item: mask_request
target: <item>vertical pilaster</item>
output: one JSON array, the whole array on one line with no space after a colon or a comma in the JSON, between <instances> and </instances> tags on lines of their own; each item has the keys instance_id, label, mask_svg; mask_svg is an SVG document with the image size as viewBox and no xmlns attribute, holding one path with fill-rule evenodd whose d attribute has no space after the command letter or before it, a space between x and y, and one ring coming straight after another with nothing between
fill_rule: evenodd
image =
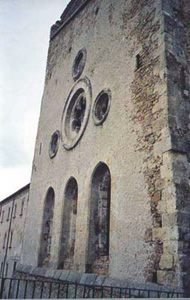
<instances>
[{"instance_id":1,"label":"vertical pilaster","mask_svg":"<svg viewBox=\"0 0 190 300\"><path fill-rule=\"evenodd\" d=\"M188 282L190 278L190 265L189 261L190 247L190 212L189 208L190 184L190 166L189 162L190 144L190 62L190 24L189 20L190 14L190 5L189 1L179 0L174 1L168 0L163 0L164 29L166 53L167 79L168 115L169 130L171 138L171 148L169 152L164 154L166 161L163 168L163 173L167 174L169 184L165 196L165 202L166 208L163 217L163 224L167 226L171 230L165 235L168 239L163 248L165 253L161 261L161 268L163 267L161 279L161 283L167 283L167 278L171 279L172 269L175 273L175 279L177 284L183 286L186 292L189 292ZM170 266L170 269L166 269Z\"/></svg>"}]
</instances>

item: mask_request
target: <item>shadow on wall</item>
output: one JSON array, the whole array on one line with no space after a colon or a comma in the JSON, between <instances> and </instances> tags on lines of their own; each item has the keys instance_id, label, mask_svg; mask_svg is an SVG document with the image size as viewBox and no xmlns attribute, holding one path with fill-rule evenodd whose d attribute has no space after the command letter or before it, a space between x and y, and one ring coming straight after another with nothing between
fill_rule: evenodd
<instances>
[{"instance_id":1,"label":"shadow on wall","mask_svg":"<svg viewBox=\"0 0 190 300\"><path fill-rule=\"evenodd\" d=\"M88 252L88 256L86 268L86 272L91 273L104 274L108 274L109 262L109 242L110 212L111 190L111 178L110 171L108 167L105 163L100 162L95 169L92 176L91 187L91 192L90 215L89 233Z\"/></svg>"},{"instance_id":2,"label":"shadow on wall","mask_svg":"<svg viewBox=\"0 0 190 300\"><path fill-rule=\"evenodd\" d=\"M54 203L55 195L54 191L52 187L51 186L48 190L46 197L44 206L43 223L42 228L41 241L39 257L39 261L38 266L41 267L49 267L49 265L51 258L51 243L52 235L53 219L53 215Z\"/></svg>"},{"instance_id":3,"label":"shadow on wall","mask_svg":"<svg viewBox=\"0 0 190 300\"><path fill-rule=\"evenodd\" d=\"M60 243L59 264L59 269L64 269L68 270L73 269L73 265L75 246L76 225L77 211L78 188L77 181L72 176L68 181L66 187L64 195L64 206L63 210L62 229L61 239Z\"/></svg>"}]
</instances>

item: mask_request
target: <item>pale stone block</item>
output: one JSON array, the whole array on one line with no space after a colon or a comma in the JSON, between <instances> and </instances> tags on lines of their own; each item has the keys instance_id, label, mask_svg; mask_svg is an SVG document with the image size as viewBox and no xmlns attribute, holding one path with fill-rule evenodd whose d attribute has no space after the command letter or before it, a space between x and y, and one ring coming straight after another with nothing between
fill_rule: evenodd
<instances>
[{"instance_id":1,"label":"pale stone block","mask_svg":"<svg viewBox=\"0 0 190 300\"><path fill-rule=\"evenodd\" d=\"M162 240L163 234L163 229L161 228L154 228L152 229L152 233L153 237L152 235L153 240L157 240L158 239Z\"/></svg>"},{"instance_id":2,"label":"pale stone block","mask_svg":"<svg viewBox=\"0 0 190 300\"><path fill-rule=\"evenodd\" d=\"M178 240L179 235L178 230L178 226L174 226L172 227L167 227L163 228L163 241L167 240L171 241L169 240Z\"/></svg>"},{"instance_id":3,"label":"pale stone block","mask_svg":"<svg viewBox=\"0 0 190 300\"><path fill-rule=\"evenodd\" d=\"M159 271L161 270L157 271L157 281L160 285L161 284L169 286L177 287L178 284L177 277L174 271Z\"/></svg>"},{"instance_id":4,"label":"pale stone block","mask_svg":"<svg viewBox=\"0 0 190 300\"><path fill-rule=\"evenodd\" d=\"M163 165L161 167L161 177L166 179L168 183L169 182L172 182L173 177L172 166L173 168L172 163L172 157L170 152L165 152L163 155Z\"/></svg>"},{"instance_id":5,"label":"pale stone block","mask_svg":"<svg viewBox=\"0 0 190 300\"><path fill-rule=\"evenodd\" d=\"M161 139L154 144L154 154L157 158L157 156L161 156L164 152L169 151L172 147L171 140L171 136L169 131L167 127L161 130Z\"/></svg>"},{"instance_id":6,"label":"pale stone block","mask_svg":"<svg viewBox=\"0 0 190 300\"><path fill-rule=\"evenodd\" d=\"M175 257L177 254L178 249L179 245L178 247L178 243L179 242L175 241L167 240L169 241L164 241L163 244L163 252L166 253L170 254Z\"/></svg>"},{"instance_id":7,"label":"pale stone block","mask_svg":"<svg viewBox=\"0 0 190 300\"><path fill-rule=\"evenodd\" d=\"M173 267L174 259L172 255L168 253L164 253L161 257L160 263L159 266L161 269L171 269Z\"/></svg>"},{"instance_id":8,"label":"pale stone block","mask_svg":"<svg viewBox=\"0 0 190 300\"><path fill-rule=\"evenodd\" d=\"M163 227L172 227L177 225L177 213L175 212L173 213L163 213L162 216L162 223Z\"/></svg>"},{"instance_id":9,"label":"pale stone block","mask_svg":"<svg viewBox=\"0 0 190 300\"><path fill-rule=\"evenodd\" d=\"M159 201L157 207L158 212L161 214L167 211L167 206L165 201Z\"/></svg>"},{"instance_id":10,"label":"pale stone block","mask_svg":"<svg viewBox=\"0 0 190 300\"><path fill-rule=\"evenodd\" d=\"M159 114L162 116L158 116L157 119L158 120L155 120L152 126L152 129L154 133L160 134L161 130L166 127L167 127L168 123L167 122L167 115L163 114L165 113L163 112Z\"/></svg>"},{"instance_id":11,"label":"pale stone block","mask_svg":"<svg viewBox=\"0 0 190 300\"><path fill-rule=\"evenodd\" d=\"M164 203L163 205L167 206L164 208L166 208L165 212L171 213L176 212L176 189L175 185L171 184L163 190L162 191L162 203Z\"/></svg>"}]
</instances>

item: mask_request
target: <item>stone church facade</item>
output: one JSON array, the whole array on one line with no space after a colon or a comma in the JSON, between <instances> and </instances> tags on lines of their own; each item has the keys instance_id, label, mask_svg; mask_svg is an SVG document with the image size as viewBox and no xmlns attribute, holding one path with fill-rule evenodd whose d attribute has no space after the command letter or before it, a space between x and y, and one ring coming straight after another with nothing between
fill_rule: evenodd
<instances>
[{"instance_id":1,"label":"stone church facade","mask_svg":"<svg viewBox=\"0 0 190 300\"><path fill-rule=\"evenodd\" d=\"M148 0L144 1L128 0L72 0L57 23L52 26L48 56L45 83L36 142L21 262L27 265L37 266L45 268L71 270L77 272L109 275L114 278L130 280L146 284L151 282L166 285L187 288L190 278L190 155L190 101L190 73L190 39L189 30L190 4L184 0Z\"/></svg>"}]
</instances>

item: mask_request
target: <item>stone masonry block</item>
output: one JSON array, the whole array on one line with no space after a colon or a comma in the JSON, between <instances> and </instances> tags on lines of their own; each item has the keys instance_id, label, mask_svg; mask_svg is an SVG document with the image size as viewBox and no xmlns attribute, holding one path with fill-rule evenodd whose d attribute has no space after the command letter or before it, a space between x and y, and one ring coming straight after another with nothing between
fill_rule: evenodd
<instances>
[{"instance_id":1,"label":"stone masonry block","mask_svg":"<svg viewBox=\"0 0 190 300\"><path fill-rule=\"evenodd\" d=\"M163 190L162 191L162 198L163 206L165 203L166 207L166 210L162 212L172 213L176 212L176 189L175 185L171 184Z\"/></svg>"},{"instance_id":2,"label":"stone masonry block","mask_svg":"<svg viewBox=\"0 0 190 300\"><path fill-rule=\"evenodd\" d=\"M177 226L173 226L173 227L154 228L153 229L153 240L160 240L164 241L171 240L177 240L179 236L178 232L178 228Z\"/></svg>"},{"instance_id":3,"label":"stone masonry block","mask_svg":"<svg viewBox=\"0 0 190 300\"><path fill-rule=\"evenodd\" d=\"M62 270L56 270L54 274L54 279L59 279L62 273Z\"/></svg>"},{"instance_id":4,"label":"stone masonry block","mask_svg":"<svg viewBox=\"0 0 190 300\"><path fill-rule=\"evenodd\" d=\"M54 275L56 271L55 269L47 269L45 272L44 277L53 278L54 278Z\"/></svg>"},{"instance_id":5,"label":"stone masonry block","mask_svg":"<svg viewBox=\"0 0 190 300\"><path fill-rule=\"evenodd\" d=\"M161 284L168 286L173 286L173 287L177 286L177 282L178 282L177 278L177 274L173 271L163 271L159 270L158 272L157 270L157 281L160 285Z\"/></svg>"},{"instance_id":6,"label":"stone masonry block","mask_svg":"<svg viewBox=\"0 0 190 300\"><path fill-rule=\"evenodd\" d=\"M107 276L103 275L98 275L96 278L95 283L94 284L99 286L103 285L104 282Z\"/></svg>"},{"instance_id":7,"label":"stone masonry block","mask_svg":"<svg viewBox=\"0 0 190 300\"><path fill-rule=\"evenodd\" d=\"M162 216L162 223L163 227L171 227L176 225L177 223L177 213L175 212L173 213L163 213Z\"/></svg>"},{"instance_id":8,"label":"stone masonry block","mask_svg":"<svg viewBox=\"0 0 190 300\"><path fill-rule=\"evenodd\" d=\"M163 227L163 241L172 240L178 240L179 237L178 228L177 226L172 226L174 227Z\"/></svg>"},{"instance_id":9,"label":"stone masonry block","mask_svg":"<svg viewBox=\"0 0 190 300\"><path fill-rule=\"evenodd\" d=\"M68 276L67 279L69 281L75 283L79 283L81 278L83 274L81 273L77 273L70 271Z\"/></svg>"},{"instance_id":10,"label":"stone masonry block","mask_svg":"<svg viewBox=\"0 0 190 300\"><path fill-rule=\"evenodd\" d=\"M47 270L48 269L42 268L37 267L33 270L32 275L39 276L44 276Z\"/></svg>"},{"instance_id":11,"label":"stone masonry block","mask_svg":"<svg viewBox=\"0 0 190 300\"><path fill-rule=\"evenodd\" d=\"M172 255L168 253L164 253L161 257L160 263L159 266L162 270L167 269L172 269L174 261L174 259Z\"/></svg>"},{"instance_id":12,"label":"stone masonry block","mask_svg":"<svg viewBox=\"0 0 190 300\"><path fill-rule=\"evenodd\" d=\"M152 237L153 241L156 240L162 240L163 238L163 229L161 228L153 228L152 231Z\"/></svg>"},{"instance_id":13,"label":"stone masonry block","mask_svg":"<svg viewBox=\"0 0 190 300\"><path fill-rule=\"evenodd\" d=\"M63 270L62 269L61 274L59 279L63 281L66 281L67 280L70 273L71 272L67 270Z\"/></svg>"},{"instance_id":14,"label":"stone masonry block","mask_svg":"<svg viewBox=\"0 0 190 300\"><path fill-rule=\"evenodd\" d=\"M171 139L169 131L167 127L161 130L161 139L154 144L154 153L155 157L160 156L165 152L166 152L172 149Z\"/></svg>"},{"instance_id":15,"label":"stone masonry block","mask_svg":"<svg viewBox=\"0 0 190 300\"><path fill-rule=\"evenodd\" d=\"M80 280L80 284L82 284L93 285L96 280L96 279L98 275L96 274L83 274Z\"/></svg>"},{"instance_id":16,"label":"stone masonry block","mask_svg":"<svg viewBox=\"0 0 190 300\"><path fill-rule=\"evenodd\" d=\"M168 182L172 182L173 175L172 168L172 157L171 152L165 152L163 155L163 164L161 168L161 178L165 178L167 181Z\"/></svg>"}]
</instances>

